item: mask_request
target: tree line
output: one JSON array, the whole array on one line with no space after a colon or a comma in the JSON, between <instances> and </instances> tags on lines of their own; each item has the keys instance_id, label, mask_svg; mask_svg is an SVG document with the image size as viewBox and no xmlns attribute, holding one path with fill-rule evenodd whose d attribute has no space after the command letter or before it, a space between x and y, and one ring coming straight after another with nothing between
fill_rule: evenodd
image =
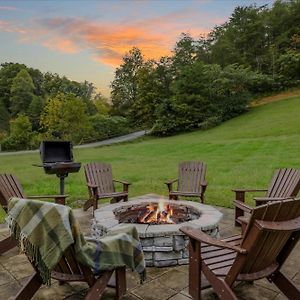
<instances>
[{"instance_id":1,"label":"tree line","mask_svg":"<svg viewBox=\"0 0 300 300\"><path fill-rule=\"evenodd\" d=\"M168 57L162 57L158 60L145 60L142 53L138 48L134 48L125 55L122 63L116 70L114 79L111 85L112 91L112 107L113 113L123 116L130 120L131 124L152 128L152 134L163 136L198 128L205 129L216 125L246 111L250 100L260 95L275 92L300 84L300 0L294 0L290 1L275 1L272 7L251 5L243 7L239 6L235 8L228 21L221 25L214 28L206 37L202 36L198 39L193 39L189 34L183 33L175 45L172 55Z\"/></svg>"},{"instance_id":2,"label":"tree line","mask_svg":"<svg viewBox=\"0 0 300 300\"><path fill-rule=\"evenodd\" d=\"M0 70L0 142L3 150L15 150L36 148L41 140L66 139L78 144L103 139L120 134L125 134L136 128L151 129L152 135L165 136L196 129L206 129L217 125L246 111L250 100L257 96L274 92L300 85L300 0L275 1L272 7L251 5L236 7L230 17L224 24L217 26L207 35L195 39L186 33L182 33L175 45L171 55L162 57L158 60L146 60L140 49L135 47L124 55L121 65L116 69L114 79L111 83L111 102L97 92L93 84L86 81L80 83L49 72L45 73L18 63L2 63Z\"/></svg>"},{"instance_id":3,"label":"tree line","mask_svg":"<svg viewBox=\"0 0 300 300\"><path fill-rule=\"evenodd\" d=\"M49 72L43 73L37 69L30 68L23 64L15 63L2 63L0 71L0 141L2 150L10 150L33 149L37 148L41 140L54 140L59 139L70 140L77 144L99 140L111 137L120 134L126 134L132 130L128 124L128 122L124 117L110 115L111 107L107 100L102 94L97 92L93 84L86 81L79 83Z\"/></svg>"}]
</instances>

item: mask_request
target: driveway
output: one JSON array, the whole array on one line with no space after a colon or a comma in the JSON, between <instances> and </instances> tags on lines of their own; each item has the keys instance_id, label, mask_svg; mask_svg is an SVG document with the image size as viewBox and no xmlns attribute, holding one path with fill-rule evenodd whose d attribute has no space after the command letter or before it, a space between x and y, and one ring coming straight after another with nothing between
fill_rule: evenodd
<instances>
[{"instance_id":1,"label":"driveway","mask_svg":"<svg viewBox=\"0 0 300 300\"><path fill-rule=\"evenodd\" d=\"M82 145L74 146L75 149L88 148L98 147L108 145L129 141L139 138L143 136L148 132L144 130L135 132L122 136L116 137L109 139L97 142ZM39 149L35 150L28 150L18 151L4 152L0 152L0 156L10 155L17 154L36 153L38 153Z\"/></svg>"}]
</instances>

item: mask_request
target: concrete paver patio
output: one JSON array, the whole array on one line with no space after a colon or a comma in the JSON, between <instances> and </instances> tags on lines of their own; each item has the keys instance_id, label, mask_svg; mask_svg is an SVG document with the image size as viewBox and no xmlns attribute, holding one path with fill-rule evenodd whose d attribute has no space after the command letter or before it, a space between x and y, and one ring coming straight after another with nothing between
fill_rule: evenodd
<instances>
[{"instance_id":1,"label":"concrete paver patio","mask_svg":"<svg viewBox=\"0 0 300 300\"><path fill-rule=\"evenodd\" d=\"M129 270L127 272L127 292L123 299L128 300L140 299L151 300L157 299L164 300L190 300L191 298L188 293L188 265L163 268L147 267L147 278L144 284L140 286L138 276ZM19 249L15 248L0 256L0 299L3 300L9 299L15 295L26 280L33 272L33 270L25 255L19 253ZM51 300L66 299L75 300L84 298L88 288L87 284L83 283L73 283L60 285L53 279L51 287L44 286L36 293L33 299L44 299ZM235 287L235 291L239 299L257 299L261 300L266 299L277 300L286 299L273 284L269 283L265 278L252 284L246 283L241 283ZM293 280L297 286L300 286L300 243L298 243L282 270L289 278ZM227 236L239 232L239 228L233 227L234 211L231 209L216 207L225 215L220 223L220 230L221 236ZM74 212L80 223L82 232L87 235L89 234L92 215L91 209L87 212L83 212L82 209L75 209ZM204 300L219 299L211 288L202 292ZM114 289L107 289L102 299L114 299ZM0 240L8 235L8 230L5 225L1 225L0 230Z\"/></svg>"}]
</instances>

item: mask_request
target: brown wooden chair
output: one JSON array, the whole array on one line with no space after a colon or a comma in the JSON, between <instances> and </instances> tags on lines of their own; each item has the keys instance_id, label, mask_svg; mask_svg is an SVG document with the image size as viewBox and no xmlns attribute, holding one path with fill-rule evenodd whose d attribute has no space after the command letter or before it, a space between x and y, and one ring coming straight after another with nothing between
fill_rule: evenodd
<instances>
[{"instance_id":1,"label":"brown wooden chair","mask_svg":"<svg viewBox=\"0 0 300 300\"><path fill-rule=\"evenodd\" d=\"M67 282L87 282L89 289L85 298L87 300L93 300L100 299L103 293L107 287L112 287L116 289L115 299L120 299L126 292L126 267L124 266L113 268L110 270L105 270L96 275L92 271L92 269L79 262L76 257L75 242L64 251L62 256L56 266L51 271L50 275L52 279L58 280L60 285L61 285ZM25 282L21 290L17 294L14 299L17 300L24 300L31 299L41 286L45 283L37 266L38 264L38 257L32 250L27 252L28 248L25 247L24 253L25 253L35 271L33 275ZM52 236L58 234L53 228L52 230ZM64 235L66 234L59 228L60 230L59 234ZM47 242L47 240L44 236L43 239ZM23 224L24 226L28 226L28 224ZM20 227L20 231L22 232L22 227ZM51 235L48 239L52 239ZM73 227L69 225L71 229ZM62 245L57 245L58 247ZM39 245L37 247L38 250Z\"/></svg>"},{"instance_id":2,"label":"brown wooden chair","mask_svg":"<svg viewBox=\"0 0 300 300\"><path fill-rule=\"evenodd\" d=\"M295 169L291 168L283 168L275 171L268 189L234 189L235 195L234 206L235 204L235 221L236 225L243 225L247 221L247 217L245 217L245 213L250 213L252 208L244 204L245 200L245 192L266 192L266 195L263 197L255 197L256 206L267 203L266 202L282 200L296 197L299 191L300 187L300 170Z\"/></svg>"},{"instance_id":3,"label":"brown wooden chair","mask_svg":"<svg viewBox=\"0 0 300 300\"><path fill-rule=\"evenodd\" d=\"M116 299L120 299L126 292L126 273L125 267L120 267L113 270L103 271L99 277L93 274L90 268L86 267L76 260L74 248L72 245L64 254L60 261L51 273L51 278L59 280L60 284L67 282L87 282L90 288L85 298L87 300L91 300L100 299L107 286L116 288ZM32 265L36 272L29 278L23 287L14 298L16 300L24 300L31 299L43 283L42 279L37 269L32 263ZM110 279L115 271L115 284L109 284Z\"/></svg>"},{"instance_id":4,"label":"brown wooden chair","mask_svg":"<svg viewBox=\"0 0 300 300\"><path fill-rule=\"evenodd\" d=\"M86 211L89 207L93 206L93 210L97 209L99 199L109 198L113 199L109 202L113 203L121 201L121 200L126 201L128 200L128 188L130 183L123 181L113 179L112 168L110 164L104 163L99 163L95 162L93 163L89 163L84 166L85 175L89 194L89 200L86 201L83 208ZM121 183L123 186L123 191L117 193L115 187L115 182Z\"/></svg>"},{"instance_id":5,"label":"brown wooden chair","mask_svg":"<svg viewBox=\"0 0 300 300\"><path fill-rule=\"evenodd\" d=\"M26 196L21 185L16 176L9 174L0 174L0 203L4 210L7 211L8 202L11 197L28 198L35 199L49 199L54 198L56 203L61 204L65 204L66 195L56 195L34 196ZM15 241L12 240L10 236L0 242L0 255L9 250L15 247L16 245Z\"/></svg>"},{"instance_id":6,"label":"brown wooden chair","mask_svg":"<svg viewBox=\"0 0 300 300\"><path fill-rule=\"evenodd\" d=\"M229 237L222 240L218 240L198 230L188 227L182 227L180 230L190 237L189 248L189 292L193 299L201 299L201 288L208 287L201 278L202 272L220 299L238 299L234 293L233 284L237 281L254 281L265 277L279 288L288 299L300 299L300 291L281 271L282 266L296 244L300 236L300 199L292 200L280 201L268 204L262 205L253 209L251 215L245 234Z\"/></svg>"},{"instance_id":7,"label":"brown wooden chair","mask_svg":"<svg viewBox=\"0 0 300 300\"><path fill-rule=\"evenodd\" d=\"M178 178L176 179L165 182L168 188L169 192L169 199L177 200L178 196L193 197L199 197L201 202L204 203L204 194L206 190L207 184L205 179L206 171L206 164L202 162L190 161L181 162L178 167ZM173 190L173 183L177 182L177 190Z\"/></svg>"}]
</instances>

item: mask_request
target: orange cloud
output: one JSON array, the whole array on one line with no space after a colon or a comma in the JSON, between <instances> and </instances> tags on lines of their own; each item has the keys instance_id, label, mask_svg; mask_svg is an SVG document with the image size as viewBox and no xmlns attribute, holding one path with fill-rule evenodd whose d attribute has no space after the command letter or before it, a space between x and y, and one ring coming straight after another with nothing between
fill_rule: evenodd
<instances>
[{"instance_id":1,"label":"orange cloud","mask_svg":"<svg viewBox=\"0 0 300 300\"><path fill-rule=\"evenodd\" d=\"M64 39L59 37L55 37L53 38L52 38L42 42L42 44L46 47L51 50L57 50L61 52L66 53L72 54L77 53L81 50L80 49L73 41L66 39Z\"/></svg>"},{"instance_id":2,"label":"orange cloud","mask_svg":"<svg viewBox=\"0 0 300 300\"><path fill-rule=\"evenodd\" d=\"M49 49L64 53L73 54L83 51L91 51L92 59L109 65L115 66L120 64L125 53L134 47L138 47L142 52L146 59L158 59L162 56L166 56L171 54L171 50L179 36L183 32L187 32L196 38L209 32L210 28L203 28L194 24L192 20L199 18L199 13L192 10L187 10L183 13L182 11L170 13L162 16L138 21L117 22L101 21L93 21L77 18L63 18L35 19L27 26L18 26L11 24L7 27L4 21L0 22L0 30L5 31L16 32L20 34L20 41L25 42L36 42L41 44ZM205 21L209 16L202 16Z\"/></svg>"},{"instance_id":3,"label":"orange cloud","mask_svg":"<svg viewBox=\"0 0 300 300\"><path fill-rule=\"evenodd\" d=\"M38 22L48 31L47 35L51 37L41 43L51 49L55 49L67 53L75 53L82 50L87 49L92 51L94 59L103 63L115 66L120 64L125 53L134 47L140 48L146 59L151 58L156 59L164 55L170 54L170 46L172 42L168 35L152 32L149 28L138 26L134 26L134 24L113 24L102 22L91 22L80 19L66 19L57 18L53 19L41 20Z\"/></svg>"},{"instance_id":4,"label":"orange cloud","mask_svg":"<svg viewBox=\"0 0 300 300\"><path fill-rule=\"evenodd\" d=\"M92 51L94 60L107 64L115 66L120 64L125 53L134 47L138 47L142 52L146 59L157 59L163 56L170 55L171 49L179 35L183 32L189 32L193 35L207 34L209 30L204 28L195 28L190 24L186 24L182 25L177 23L177 14L171 14L167 16L139 22L129 22L121 24L114 24L106 22L94 22L81 19L68 19L58 18L39 20L40 25L47 29L49 34L53 35L55 39L61 40L63 36L67 38L68 43L58 43L46 42L42 43L49 48L58 50L62 52L75 53L86 48Z\"/></svg>"}]
</instances>

